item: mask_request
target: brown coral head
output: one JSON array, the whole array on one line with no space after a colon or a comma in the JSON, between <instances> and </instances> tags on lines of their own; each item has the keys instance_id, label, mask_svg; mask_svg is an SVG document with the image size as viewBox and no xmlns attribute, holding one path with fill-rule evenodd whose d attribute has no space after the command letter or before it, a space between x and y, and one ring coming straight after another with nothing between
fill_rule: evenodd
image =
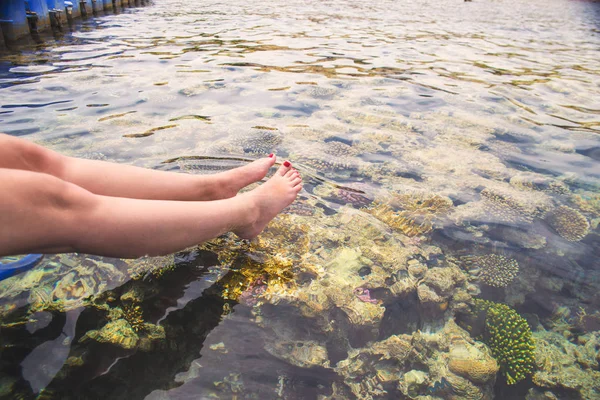
<instances>
[{"instance_id":1,"label":"brown coral head","mask_svg":"<svg viewBox=\"0 0 600 400\"><path fill-rule=\"evenodd\" d=\"M589 233L590 225L586 218L577 210L566 206L560 206L548 214L547 219L548 222L559 235L569 241L580 241Z\"/></svg>"}]
</instances>

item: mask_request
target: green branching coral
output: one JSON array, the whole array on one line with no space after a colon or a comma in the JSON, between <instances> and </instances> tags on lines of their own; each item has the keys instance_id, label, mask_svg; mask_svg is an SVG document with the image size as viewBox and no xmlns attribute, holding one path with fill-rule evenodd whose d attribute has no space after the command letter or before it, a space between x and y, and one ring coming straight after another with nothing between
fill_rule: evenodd
<instances>
[{"instance_id":1,"label":"green branching coral","mask_svg":"<svg viewBox=\"0 0 600 400\"><path fill-rule=\"evenodd\" d=\"M529 325L516 311L506 305L483 300L475 300L476 311L485 311L485 327L483 337L484 341L490 348L494 357L500 366L501 371L506 377L508 385L512 385L523 379L534 370L534 343Z\"/></svg>"}]
</instances>

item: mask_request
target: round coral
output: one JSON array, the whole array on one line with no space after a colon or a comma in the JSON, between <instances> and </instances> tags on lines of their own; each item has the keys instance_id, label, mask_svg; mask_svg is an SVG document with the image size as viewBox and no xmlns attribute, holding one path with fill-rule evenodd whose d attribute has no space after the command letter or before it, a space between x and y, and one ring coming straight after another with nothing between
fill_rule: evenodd
<instances>
[{"instance_id":1,"label":"round coral","mask_svg":"<svg viewBox=\"0 0 600 400\"><path fill-rule=\"evenodd\" d=\"M479 278L485 283L491 286L498 287L505 287L516 277L519 271L519 266L516 260L495 254L483 255L485 256L476 257L476 263L480 268Z\"/></svg>"},{"instance_id":2,"label":"round coral","mask_svg":"<svg viewBox=\"0 0 600 400\"><path fill-rule=\"evenodd\" d=\"M578 241L584 238L589 232L590 225L586 218L578 211L572 208L565 206L561 206L551 212L549 216L548 221L558 234L569 241Z\"/></svg>"},{"instance_id":3,"label":"round coral","mask_svg":"<svg viewBox=\"0 0 600 400\"><path fill-rule=\"evenodd\" d=\"M514 384L522 380L534 370L534 353L535 347L530 328L526 320L519 315L516 311L506 305L482 300L476 300L476 308L487 310L485 314L485 324L484 341L490 347L492 354L500 366L500 370L505 376L509 385Z\"/></svg>"}]
</instances>

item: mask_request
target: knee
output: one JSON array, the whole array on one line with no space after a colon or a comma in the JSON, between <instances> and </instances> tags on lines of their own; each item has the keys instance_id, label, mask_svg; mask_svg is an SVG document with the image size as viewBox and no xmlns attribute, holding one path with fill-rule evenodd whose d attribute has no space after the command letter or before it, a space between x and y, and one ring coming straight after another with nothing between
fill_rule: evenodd
<instances>
[{"instance_id":1,"label":"knee","mask_svg":"<svg viewBox=\"0 0 600 400\"><path fill-rule=\"evenodd\" d=\"M97 196L86 190L81 187L53 176L48 176L47 179L41 180L38 189L40 196L46 206L58 212L72 215L76 215L87 212L95 206Z\"/></svg>"},{"instance_id":2,"label":"knee","mask_svg":"<svg viewBox=\"0 0 600 400\"><path fill-rule=\"evenodd\" d=\"M63 168L65 157L55 152L34 143L4 134L0 134L0 141L1 147L0 152L4 161L0 167L28 170L34 172L39 172L59 176Z\"/></svg>"}]
</instances>

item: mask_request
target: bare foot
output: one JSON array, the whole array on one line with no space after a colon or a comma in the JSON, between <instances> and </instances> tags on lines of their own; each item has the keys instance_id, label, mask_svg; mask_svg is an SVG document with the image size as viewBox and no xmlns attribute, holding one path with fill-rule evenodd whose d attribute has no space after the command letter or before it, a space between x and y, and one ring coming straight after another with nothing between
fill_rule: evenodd
<instances>
[{"instance_id":1,"label":"bare foot","mask_svg":"<svg viewBox=\"0 0 600 400\"><path fill-rule=\"evenodd\" d=\"M271 167L275 164L276 158L274 155L253 161L247 165L213 175L211 177L214 189L209 200L216 200L230 198L234 196L243 188L264 178Z\"/></svg>"},{"instance_id":2,"label":"bare foot","mask_svg":"<svg viewBox=\"0 0 600 400\"><path fill-rule=\"evenodd\" d=\"M239 195L245 197L250 204L250 209L256 212L256 216L251 223L234 230L235 234L244 239L251 239L257 236L275 216L294 201L302 187L302 180L298 171L292 168L290 163L286 161L273 176L265 183L250 192Z\"/></svg>"}]
</instances>

